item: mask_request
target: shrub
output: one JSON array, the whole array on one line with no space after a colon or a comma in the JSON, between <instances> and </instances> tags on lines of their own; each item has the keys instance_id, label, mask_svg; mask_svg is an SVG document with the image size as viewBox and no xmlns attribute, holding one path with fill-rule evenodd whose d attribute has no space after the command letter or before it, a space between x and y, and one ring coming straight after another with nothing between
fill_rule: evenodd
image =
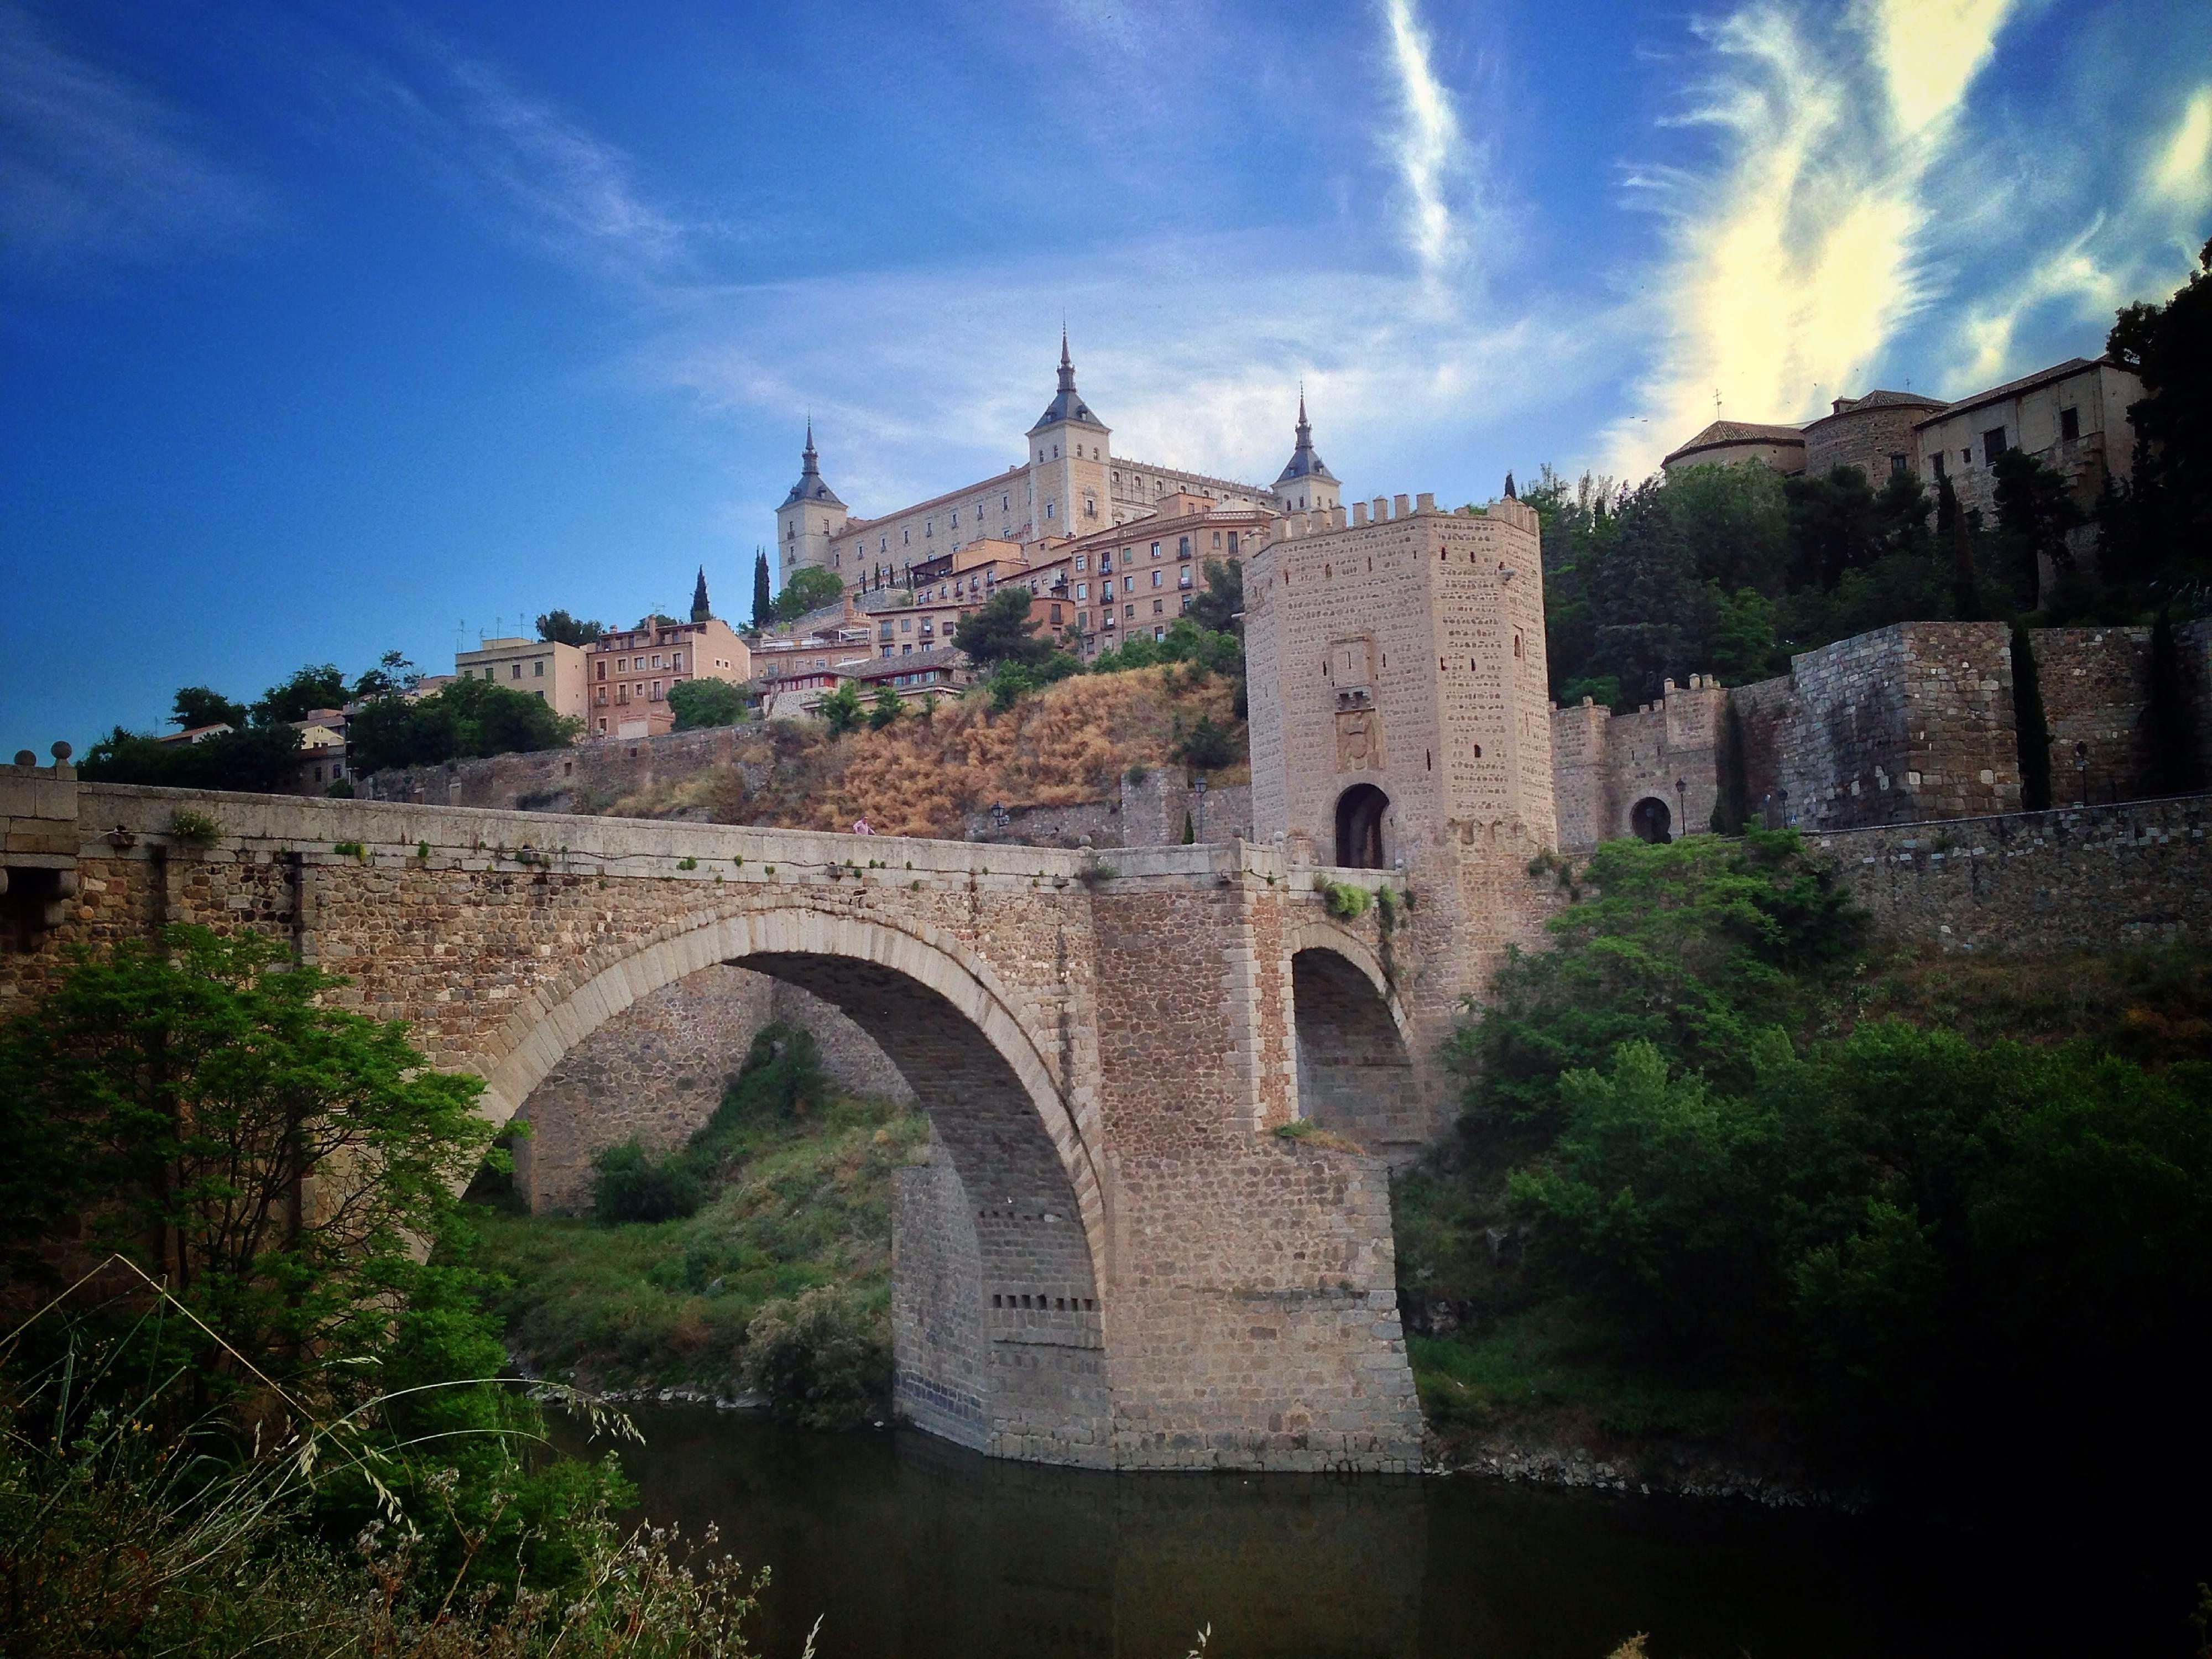
<instances>
[{"instance_id":1,"label":"shrub","mask_svg":"<svg viewBox=\"0 0 2212 1659\"><path fill-rule=\"evenodd\" d=\"M655 1223L689 1217L697 1210L702 1196L697 1177L678 1158L654 1160L635 1137L594 1155L594 1218L609 1224L629 1222Z\"/></svg>"},{"instance_id":2,"label":"shrub","mask_svg":"<svg viewBox=\"0 0 2212 1659\"><path fill-rule=\"evenodd\" d=\"M173 812L167 826L167 834L179 843L204 850L213 847L222 837L224 832L222 823L210 815L186 809Z\"/></svg>"},{"instance_id":3,"label":"shrub","mask_svg":"<svg viewBox=\"0 0 2212 1659\"><path fill-rule=\"evenodd\" d=\"M859 1298L842 1286L823 1285L793 1299L765 1304L749 1327L740 1364L746 1383L763 1396L775 1414L813 1428L854 1427L878 1413L886 1399L891 1381L891 1355Z\"/></svg>"},{"instance_id":4,"label":"shrub","mask_svg":"<svg viewBox=\"0 0 2212 1659\"><path fill-rule=\"evenodd\" d=\"M1356 884L1329 881L1325 877L1316 876L1316 890L1324 896L1326 906L1330 915L1342 920L1355 920L1365 913L1373 899L1370 890Z\"/></svg>"}]
</instances>

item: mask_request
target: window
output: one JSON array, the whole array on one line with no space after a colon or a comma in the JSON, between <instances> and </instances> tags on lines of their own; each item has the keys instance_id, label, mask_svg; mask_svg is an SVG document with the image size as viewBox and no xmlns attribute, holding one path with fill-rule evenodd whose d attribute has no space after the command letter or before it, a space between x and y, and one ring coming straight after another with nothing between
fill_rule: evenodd
<instances>
[{"instance_id":1,"label":"window","mask_svg":"<svg viewBox=\"0 0 2212 1659\"><path fill-rule=\"evenodd\" d=\"M2066 408L2060 410L2060 434L2062 441L2071 441L2077 440L2080 436L2078 410L2073 408Z\"/></svg>"},{"instance_id":2,"label":"window","mask_svg":"<svg viewBox=\"0 0 2212 1659\"><path fill-rule=\"evenodd\" d=\"M1127 593L1133 591L1133 574L1125 574L1122 578L1123 592Z\"/></svg>"},{"instance_id":3,"label":"window","mask_svg":"<svg viewBox=\"0 0 2212 1659\"><path fill-rule=\"evenodd\" d=\"M534 689L533 695L541 702L544 700L544 691L541 689Z\"/></svg>"},{"instance_id":4,"label":"window","mask_svg":"<svg viewBox=\"0 0 2212 1659\"><path fill-rule=\"evenodd\" d=\"M1136 606L1132 603L1125 605L1124 610L1125 619L1133 620L1136 613Z\"/></svg>"},{"instance_id":5,"label":"window","mask_svg":"<svg viewBox=\"0 0 2212 1659\"><path fill-rule=\"evenodd\" d=\"M1212 546L1218 550L1222 546L1222 532L1217 530L1212 532Z\"/></svg>"},{"instance_id":6,"label":"window","mask_svg":"<svg viewBox=\"0 0 2212 1659\"><path fill-rule=\"evenodd\" d=\"M596 665L598 679L603 682L607 678L607 663L603 658Z\"/></svg>"},{"instance_id":7,"label":"window","mask_svg":"<svg viewBox=\"0 0 2212 1659\"><path fill-rule=\"evenodd\" d=\"M658 669L661 666L661 653L656 653L652 655L652 665L653 668Z\"/></svg>"},{"instance_id":8,"label":"window","mask_svg":"<svg viewBox=\"0 0 2212 1659\"><path fill-rule=\"evenodd\" d=\"M925 539L933 538L933 520L925 520Z\"/></svg>"},{"instance_id":9,"label":"window","mask_svg":"<svg viewBox=\"0 0 2212 1659\"><path fill-rule=\"evenodd\" d=\"M1083 573L1086 568L1086 556L1078 555L1073 561L1073 568L1078 573Z\"/></svg>"},{"instance_id":10,"label":"window","mask_svg":"<svg viewBox=\"0 0 2212 1659\"><path fill-rule=\"evenodd\" d=\"M912 632L914 619L910 617L900 618L900 632ZM890 632L889 624L885 623L884 631L887 636ZM929 625L925 622L925 630Z\"/></svg>"},{"instance_id":11,"label":"window","mask_svg":"<svg viewBox=\"0 0 2212 1659\"><path fill-rule=\"evenodd\" d=\"M1162 556L1162 543L1154 540L1150 546L1151 557L1154 560L1158 560Z\"/></svg>"},{"instance_id":12,"label":"window","mask_svg":"<svg viewBox=\"0 0 2212 1659\"><path fill-rule=\"evenodd\" d=\"M1934 477L1940 483L1947 476L1946 465L1947 460L1947 452L1938 449L1932 457Z\"/></svg>"},{"instance_id":13,"label":"window","mask_svg":"<svg viewBox=\"0 0 2212 1659\"><path fill-rule=\"evenodd\" d=\"M533 675L537 678L543 678L544 673L544 664L542 659L533 662Z\"/></svg>"},{"instance_id":14,"label":"window","mask_svg":"<svg viewBox=\"0 0 2212 1659\"><path fill-rule=\"evenodd\" d=\"M1157 642L1164 642L1166 630L1164 626L1155 626L1152 631L1153 639Z\"/></svg>"},{"instance_id":15,"label":"window","mask_svg":"<svg viewBox=\"0 0 2212 1659\"><path fill-rule=\"evenodd\" d=\"M1239 544L1238 532L1233 530L1228 532L1227 552L1233 556L1239 552Z\"/></svg>"},{"instance_id":16,"label":"window","mask_svg":"<svg viewBox=\"0 0 2212 1659\"><path fill-rule=\"evenodd\" d=\"M1904 477L1908 470L1907 457L1904 453L1893 453L1890 457L1890 472L1892 477Z\"/></svg>"},{"instance_id":17,"label":"window","mask_svg":"<svg viewBox=\"0 0 2212 1659\"><path fill-rule=\"evenodd\" d=\"M1157 590L1163 586L1163 572L1158 569L1155 569L1151 572L1151 586Z\"/></svg>"},{"instance_id":18,"label":"window","mask_svg":"<svg viewBox=\"0 0 2212 1659\"><path fill-rule=\"evenodd\" d=\"M1152 615L1157 616L1164 614L1164 599L1155 598L1152 601Z\"/></svg>"},{"instance_id":19,"label":"window","mask_svg":"<svg viewBox=\"0 0 2212 1659\"><path fill-rule=\"evenodd\" d=\"M1055 502L1048 500L1045 506L1045 518L1049 520L1054 518Z\"/></svg>"},{"instance_id":20,"label":"window","mask_svg":"<svg viewBox=\"0 0 2212 1659\"><path fill-rule=\"evenodd\" d=\"M2006 428L2001 426L1984 432L1982 438L1985 465L1993 466L1996 459L2007 452Z\"/></svg>"},{"instance_id":21,"label":"window","mask_svg":"<svg viewBox=\"0 0 2212 1659\"><path fill-rule=\"evenodd\" d=\"M1010 511L1010 492L1002 492L1001 505L1002 513Z\"/></svg>"},{"instance_id":22,"label":"window","mask_svg":"<svg viewBox=\"0 0 2212 1659\"><path fill-rule=\"evenodd\" d=\"M518 680L521 678L521 665L518 662L510 665L510 678L514 680Z\"/></svg>"},{"instance_id":23,"label":"window","mask_svg":"<svg viewBox=\"0 0 2212 1659\"><path fill-rule=\"evenodd\" d=\"M1080 601L1087 599L1087 583L1079 582L1074 585L1074 596L1077 600Z\"/></svg>"},{"instance_id":24,"label":"window","mask_svg":"<svg viewBox=\"0 0 2212 1659\"><path fill-rule=\"evenodd\" d=\"M957 509L954 509L950 515L950 524L951 527L957 529L958 523Z\"/></svg>"},{"instance_id":25,"label":"window","mask_svg":"<svg viewBox=\"0 0 2212 1659\"><path fill-rule=\"evenodd\" d=\"M606 705L608 700L607 692L607 688L603 684L599 687L596 700L597 704L603 707Z\"/></svg>"},{"instance_id":26,"label":"window","mask_svg":"<svg viewBox=\"0 0 2212 1659\"><path fill-rule=\"evenodd\" d=\"M1192 608L1195 596L1186 592L1181 599L1181 610L1187 612Z\"/></svg>"},{"instance_id":27,"label":"window","mask_svg":"<svg viewBox=\"0 0 2212 1659\"><path fill-rule=\"evenodd\" d=\"M604 735L607 729L607 723L605 718L602 717L598 720L597 729L599 733Z\"/></svg>"},{"instance_id":28,"label":"window","mask_svg":"<svg viewBox=\"0 0 2212 1659\"><path fill-rule=\"evenodd\" d=\"M1192 555L1190 538L1187 534L1178 538L1178 559L1188 560Z\"/></svg>"},{"instance_id":29,"label":"window","mask_svg":"<svg viewBox=\"0 0 2212 1659\"><path fill-rule=\"evenodd\" d=\"M1062 616L1061 606L1056 603L1050 606L1050 621L1053 625L1057 626L1062 623Z\"/></svg>"}]
</instances>

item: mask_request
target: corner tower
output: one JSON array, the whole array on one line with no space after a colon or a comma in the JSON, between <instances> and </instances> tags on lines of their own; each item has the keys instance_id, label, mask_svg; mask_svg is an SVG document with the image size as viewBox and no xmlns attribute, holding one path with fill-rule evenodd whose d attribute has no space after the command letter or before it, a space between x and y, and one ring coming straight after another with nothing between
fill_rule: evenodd
<instances>
[{"instance_id":1,"label":"corner tower","mask_svg":"<svg viewBox=\"0 0 2212 1659\"><path fill-rule=\"evenodd\" d=\"M1340 484L1313 447L1303 391L1300 392L1293 454L1274 483L1273 491L1278 508L1284 513L1326 512L1339 506Z\"/></svg>"},{"instance_id":2,"label":"corner tower","mask_svg":"<svg viewBox=\"0 0 2212 1659\"><path fill-rule=\"evenodd\" d=\"M1041 538L1077 535L1110 526L1113 521L1109 484L1111 462L1110 430L1087 407L1078 392L1064 329L1056 393L1038 422L1026 434L1034 533Z\"/></svg>"},{"instance_id":3,"label":"corner tower","mask_svg":"<svg viewBox=\"0 0 2212 1659\"><path fill-rule=\"evenodd\" d=\"M830 541L847 523L848 510L820 475L810 419L807 423L801 474L776 512L779 586L787 583L794 573L802 567L831 568Z\"/></svg>"}]
</instances>

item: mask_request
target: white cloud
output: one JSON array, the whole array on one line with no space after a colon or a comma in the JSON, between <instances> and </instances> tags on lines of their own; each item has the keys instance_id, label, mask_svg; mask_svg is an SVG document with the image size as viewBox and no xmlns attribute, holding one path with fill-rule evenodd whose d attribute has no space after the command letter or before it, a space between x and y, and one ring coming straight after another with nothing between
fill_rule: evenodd
<instances>
[{"instance_id":1,"label":"white cloud","mask_svg":"<svg viewBox=\"0 0 2212 1659\"><path fill-rule=\"evenodd\" d=\"M1858 382L1928 293L1917 246L1929 215L1920 191L2008 9L2004 0L1945 0L1935 6L1878 0L1860 10L1861 32L1816 37L1808 23L1773 5L1755 4L1696 28L1715 55L1715 71L1676 125L1713 132L1718 148L1707 167L1639 170L1629 182L1666 220L1665 255L1645 282L1661 295L1660 335L1651 365L1633 393L1637 407L1610 429L1606 459L1615 471L1638 477L1714 417L1716 392L1730 419L1796 422L1818 412L1824 400L1865 389ZM1858 61L1856 42L1875 61Z\"/></svg>"},{"instance_id":2,"label":"white cloud","mask_svg":"<svg viewBox=\"0 0 2212 1659\"><path fill-rule=\"evenodd\" d=\"M1412 0L1383 0L1383 18L1399 101L1398 121L1383 134L1383 144L1399 174L1406 205L1405 239L1425 273L1439 276L1455 263L1464 244L1449 197L1452 183L1468 172L1468 161L1459 120L1449 94L1437 78L1431 65L1431 46Z\"/></svg>"},{"instance_id":3,"label":"white cloud","mask_svg":"<svg viewBox=\"0 0 2212 1659\"><path fill-rule=\"evenodd\" d=\"M2150 183L2158 196L2192 213L2201 213L2212 204L2212 84L2197 88L2151 172Z\"/></svg>"},{"instance_id":4,"label":"white cloud","mask_svg":"<svg viewBox=\"0 0 2212 1659\"><path fill-rule=\"evenodd\" d=\"M222 245L254 228L264 216L260 190L212 155L207 143L181 114L126 79L63 48L18 7L0 3L0 257L52 274L106 261L143 262Z\"/></svg>"}]
</instances>

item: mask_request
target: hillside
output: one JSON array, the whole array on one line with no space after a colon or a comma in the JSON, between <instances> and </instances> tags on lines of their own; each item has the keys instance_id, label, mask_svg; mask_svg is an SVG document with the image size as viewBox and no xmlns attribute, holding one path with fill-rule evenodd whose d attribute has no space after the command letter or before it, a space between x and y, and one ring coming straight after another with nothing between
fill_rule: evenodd
<instances>
[{"instance_id":1,"label":"hillside","mask_svg":"<svg viewBox=\"0 0 2212 1659\"><path fill-rule=\"evenodd\" d=\"M1078 676L1022 696L1008 709L995 712L981 693L941 703L928 715L913 711L884 731L863 729L834 738L818 721L779 721L765 726L738 750L738 764L718 766L616 800L606 810L611 816L655 817L705 808L714 822L793 828L843 829L864 815L880 834L960 838L963 815L993 804L1065 805L1107 797L1130 770L1171 766L1182 735L1205 719L1229 732L1240 757L1246 750L1245 725L1234 714L1235 681L1191 665ZM1213 775L1221 784L1244 781L1249 769L1242 762Z\"/></svg>"}]
</instances>

